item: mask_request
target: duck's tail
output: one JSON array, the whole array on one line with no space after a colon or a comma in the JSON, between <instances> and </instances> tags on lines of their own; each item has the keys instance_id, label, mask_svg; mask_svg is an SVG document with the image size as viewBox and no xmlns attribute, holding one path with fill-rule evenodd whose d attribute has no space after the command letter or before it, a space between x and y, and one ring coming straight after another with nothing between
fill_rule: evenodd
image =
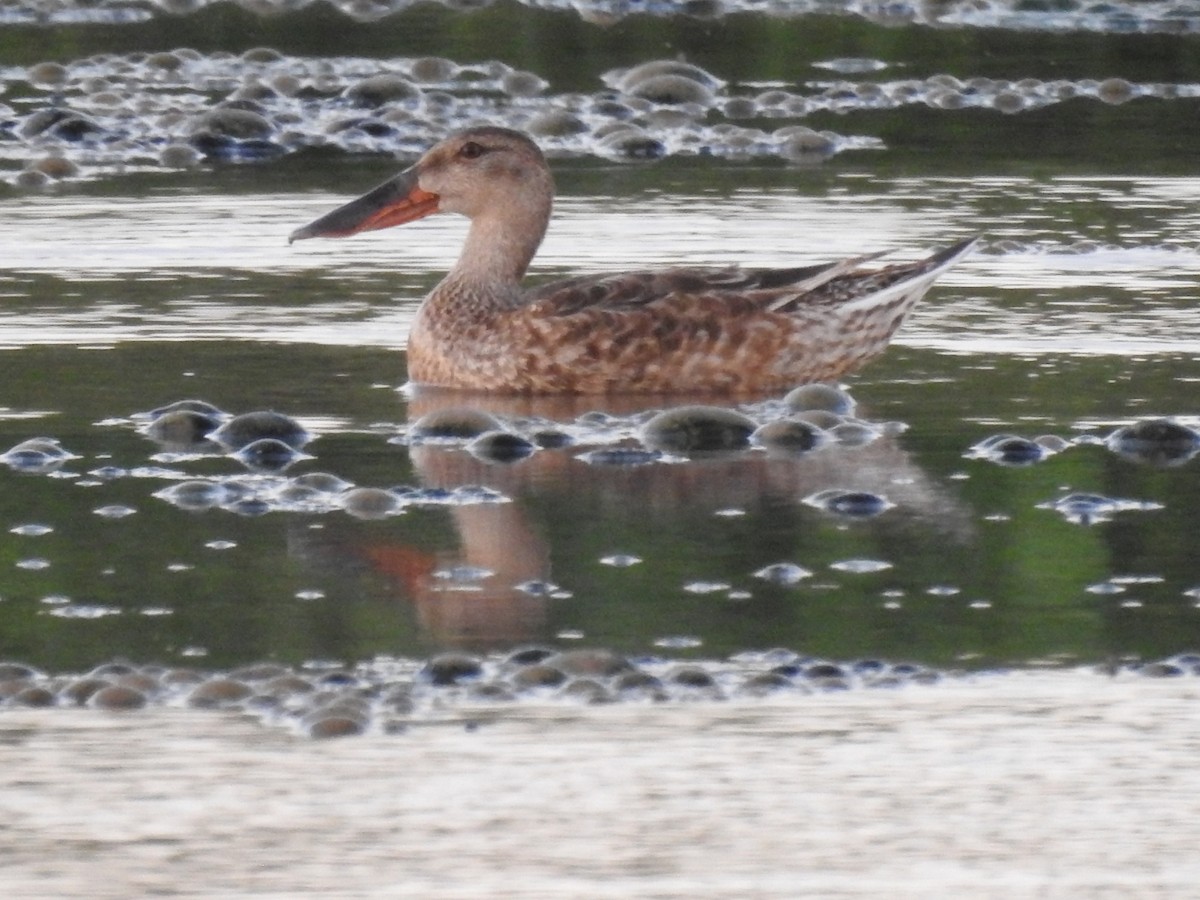
<instances>
[{"instance_id":1,"label":"duck's tail","mask_svg":"<svg viewBox=\"0 0 1200 900\"><path fill-rule=\"evenodd\" d=\"M974 250L980 241L979 237L973 237L942 250L919 262L881 270L881 274L893 272L895 277L888 279L888 283L875 290L870 290L840 306L840 311L845 314L887 307L892 307L905 313L919 300L939 276Z\"/></svg>"},{"instance_id":2,"label":"duck's tail","mask_svg":"<svg viewBox=\"0 0 1200 900\"><path fill-rule=\"evenodd\" d=\"M954 245L916 262L898 264L871 271L856 271L838 277L816 292L824 295L819 302L796 314L807 317L806 325L797 331L797 342L785 359L783 369L792 378L802 376L806 380L830 381L858 368L884 351L897 329L939 276L973 249L978 239L972 239Z\"/></svg>"}]
</instances>

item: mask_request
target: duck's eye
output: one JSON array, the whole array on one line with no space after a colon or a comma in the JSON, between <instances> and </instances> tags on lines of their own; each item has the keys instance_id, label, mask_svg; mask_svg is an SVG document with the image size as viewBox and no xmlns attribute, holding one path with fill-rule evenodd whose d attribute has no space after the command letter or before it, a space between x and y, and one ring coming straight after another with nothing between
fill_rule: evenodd
<instances>
[{"instance_id":1,"label":"duck's eye","mask_svg":"<svg viewBox=\"0 0 1200 900\"><path fill-rule=\"evenodd\" d=\"M485 148L479 144L473 141L467 141L460 149L459 154L462 158L470 160L480 158L485 152Z\"/></svg>"}]
</instances>

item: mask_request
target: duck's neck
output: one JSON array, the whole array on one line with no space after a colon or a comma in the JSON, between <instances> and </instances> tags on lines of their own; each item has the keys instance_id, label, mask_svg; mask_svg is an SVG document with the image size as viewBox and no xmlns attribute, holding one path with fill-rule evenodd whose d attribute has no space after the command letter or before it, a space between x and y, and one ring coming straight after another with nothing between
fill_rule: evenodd
<instances>
[{"instance_id":1,"label":"duck's neck","mask_svg":"<svg viewBox=\"0 0 1200 900\"><path fill-rule=\"evenodd\" d=\"M435 294L457 293L470 296L474 304L499 308L508 308L520 304L522 296L520 283L546 232L551 212L551 199L534 198L509 206L482 211L473 218L461 255Z\"/></svg>"}]
</instances>

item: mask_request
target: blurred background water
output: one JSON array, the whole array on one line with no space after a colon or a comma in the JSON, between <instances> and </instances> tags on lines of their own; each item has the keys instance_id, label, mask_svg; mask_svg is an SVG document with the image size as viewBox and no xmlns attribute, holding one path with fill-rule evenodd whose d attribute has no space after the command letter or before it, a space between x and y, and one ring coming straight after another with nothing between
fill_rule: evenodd
<instances>
[{"instance_id":1,"label":"blurred background water","mask_svg":"<svg viewBox=\"0 0 1200 900\"><path fill-rule=\"evenodd\" d=\"M1158 466L1116 455L1098 440L1135 419L1170 415L1194 426L1197 363L1195 121L1200 83L1200 8L1190 3L369 3L61 3L0 5L0 451L36 435L55 438L76 457L48 475L0 467L0 654L52 670L80 670L112 658L212 666L427 655L449 647L501 650L529 642L708 657L782 645L819 656L900 658L948 666L1053 664L1168 655L1200 646L1196 463ZM908 426L869 445L780 460L761 453L632 467L587 465L573 448L541 451L517 464L484 463L461 449L396 443L415 411L404 394L404 343L415 305L455 258L465 223L441 218L351 241L286 245L290 230L388 176L449 129L480 120L533 130L552 158L561 200L532 277L662 264L802 265L886 248L908 257L978 233L982 250L941 279L883 358L847 382L864 418ZM253 478L229 456L164 456L132 415L193 396L235 413L272 408L296 417L317 436L287 476L323 470L362 486L493 487L511 503L414 506L384 520L276 507L257 515L182 509L154 495L184 478ZM978 442L1002 433L1058 436L1072 443L1035 465L1008 466L968 454ZM827 488L871 490L895 504L877 517L844 517L803 501ZM594 400L578 408L520 403L501 412L569 421L590 410L629 414L617 401ZM1046 506L1075 492L1120 502L1081 518ZM683 60L699 71L628 82L630 66ZM754 573L784 561L812 572L794 585L774 583ZM447 590L445 572L486 569L484 580Z\"/></svg>"}]
</instances>

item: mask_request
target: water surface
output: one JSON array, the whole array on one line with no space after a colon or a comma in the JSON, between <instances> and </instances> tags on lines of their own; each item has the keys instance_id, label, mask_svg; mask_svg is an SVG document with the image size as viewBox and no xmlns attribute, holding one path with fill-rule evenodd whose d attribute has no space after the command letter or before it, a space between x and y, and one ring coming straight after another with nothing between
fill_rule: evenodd
<instances>
[{"instance_id":1,"label":"water surface","mask_svg":"<svg viewBox=\"0 0 1200 900\"><path fill-rule=\"evenodd\" d=\"M511 466L477 461L460 447L412 450L391 440L420 412L403 393L405 332L419 298L453 260L465 224L448 217L349 241L286 245L286 233L345 196L326 190L264 193L148 183L144 198L72 193L10 200L2 227L8 254L0 335L9 372L0 444L48 433L80 456L51 477L5 472L7 529L35 522L54 529L44 536L5 535L10 568L0 612L12 620L9 654L52 668L85 666L114 655L160 660L198 655L212 664L427 653L452 644L486 650L526 641L585 640L641 653L681 644L704 656L783 644L838 658L868 655L967 665L1172 654L1197 642L1196 572L1185 533L1196 482L1191 464L1162 470L1122 459L1100 446L1079 445L1032 467L1008 467L963 456L979 440L1000 433L1102 436L1136 417L1190 414L1198 319L1186 296L1200 260L1189 240L1197 182L1188 178L977 177L871 178L859 172L741 170L737 185L706 186L707 166L661 164L655 182L609 198L589 191L592 171L565 166L557 215L534 276L667 263L803 264L889 246L903 258L972 234L985 235L981 251L941 280L884 357L847 383L867 420L904 422L908 430L861 448L834 448L782 461L756 450L721 459L627 467L586 465L577 449L544 451ZM259 517L181 511L152 495L183 476L236 477L245 468L229 459L173 460L139 433L130 415L195 395L234 413L271 407L297 417L319 436L289 475L323 469L360 485L491 486L512 504L413 509L382 522L281 510ZM459 562L500 572L491 606L430 595L420 576ZM569 421L593 408L622 413L670 401L495 402L464 400L506 414ZM1091 492L1162 507L1116 513L1109 521L1081 525L1041 506L1072 492ZM851 520L802 502L826 488L873 490L896 505L876 518ZM818 573L798 586L769 585L752 573L785 560ZM532 598L511 589L533 578L554 582L565 596ZM888 564L875 573L845 573L834 565L863 557ZM619 551L643 559L619 569L600 560ZM110 520L93 511L114 504L137 512ZM375 177L347 174L349 194Z\"/></svg>"},{"instance_id":2,"label":"water surface","mask_svg":"<svg viewBox=\"0 0 1200 900\"><path fill-rule=\"evenodd\" d=\"M38 472L0 464L0 729L5 896L261 895L650 896L1178 896L1195 883L1195 652L1200 646L1200 577L1194 533L1200 486L1190 450L1169 461L1118 453L1104 442L1118 427L1157 416L1200 427L1196 123L1200 68L1198 4L1104 2L523 2L59 0L0 9L0 451L44 435L71 454ZM285 243L292 229L388 177L444 132L478 120L535 130L560 182L556 218L530 278L678 263L799 266L884 249L906 259L978 234L981 249L939 281L882 358L845 382L875 439L786 456L757 449L689 458L636 456L640 424L681 397L551 401L405 394L407 330L420 299L454 260L466 226L447 217L346 241ZM142 412L199 397L230 413L273 409L297 418L314 437L282 472L256 468L221 450L152 441ZM486 408L516 429L568 431L578 443L502 464L459 445L411 441L413 420L445 402ZM519 691L511 655L609 647L629 668ZM94 666L104 678L173 683L136 714L74 708ZM314 472L394 493L387 515L299 487ZM631 66L683 60L700 68L681 83L630 83ZM1005 434L1041 440L1038 460L1006 464L987 440ZM226 712L195 709L197 692L244 666ZM843 515L823 500L833 488L876 496L875 514ZM429 659L486 673L439 684ZM741 405L758 422L783 415L777 397ZM268 696L261 672L278 670L297 694ZM353 728L318 730L334 705ZM296 735L367 733L332 745ZM34 667L27 695L8 660Z\"/></svg>"}]
</instances>

